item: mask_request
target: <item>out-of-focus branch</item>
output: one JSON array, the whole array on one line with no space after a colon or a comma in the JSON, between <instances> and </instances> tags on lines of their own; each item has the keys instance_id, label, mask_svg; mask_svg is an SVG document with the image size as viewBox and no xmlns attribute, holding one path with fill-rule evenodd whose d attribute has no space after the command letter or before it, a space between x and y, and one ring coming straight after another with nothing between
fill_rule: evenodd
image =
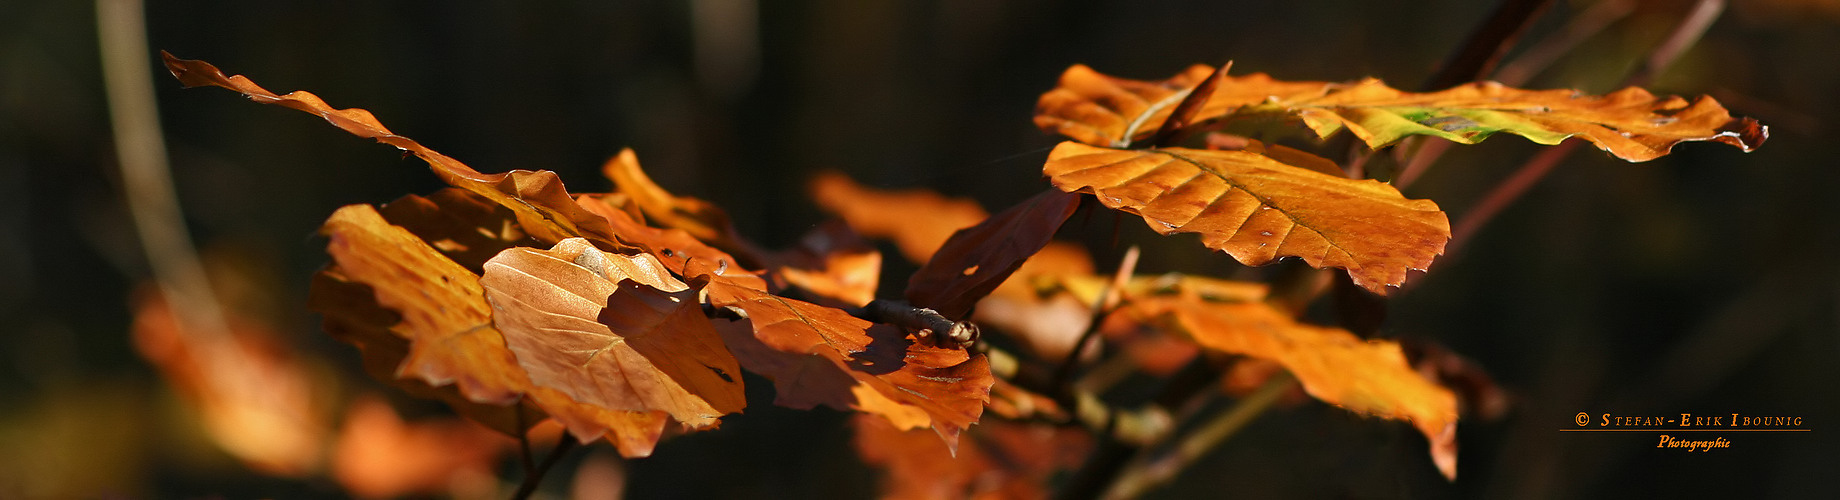
<instances>
[{"instance_id":1,"label":"out-of-focus branch","mask_svg":"<svg viewBox=\"0 0 1840 500\"><path fill-rule=\"evenodd\" d=\"M187 336L208 344L228 339L228 326L183 220L171 176L150 78L151 74L141 0L98 0L96 5L102 67L123 187L135 226L153 274Z\"/></svg>"},{"instance_id":2,"label":"out-of-focus branch","mask_svg":"<svg viewBox=\"0 0 1840 500\"><path fill-rule=\"evenodd\" d=\"M1136 457L1102 498L1111 499L1136 498L1172 479L1187 467L1245 427L1296 385L1296 379L1286 372L1281 372L1271 378L1254 393L1241 400L1229 410L1216 415L1194 430L1189 432L1165 454L1155 457L1142 452Z\"/></svg>"},{"instance_id":3,"label":"out-of-focus branch","mask_svg":"<svg viewBox=\"0 0 1840 500\"><path fill-rule=\"evenodd\" d=\"M1598 33L1616 21L1628 16L1634 9L1632 0L1604 0L1594 5L1574 18L1557 34L1545 38L1503 67L1492 79L1511 87L1518 87L1553 63L1585 40ZM1422 145L1414 150L1392 183L1402 191L1415 182L1436 160L1453 147L1454 143L1448 141L1420 139ZM1488 73L1477 74L1477 79L1488 78Z\"/></svg>"},{"instance_id":4,"label":"out-of-focus branch","mask_svg":"<svg viewBox=\"0 0 1840 500\"><path fill-rule=\"evenodd\" d=\"M1543 151L1527 161L1508 178L1489 192L1476 207L1462 217L1453 227L1452 238L1446 247L1444 261L1453 258L1479 230L1503 209L1514 202L1576 149L1581 140L1573 139ZM1677 58L1698 41L1722 12L1725 5L1724 0L1700 0L1680 22L1667 38L1653 48L1641 66L1623 80L1622 85L1644 85L1671 65Z\"/></svg>"}]
</instances>

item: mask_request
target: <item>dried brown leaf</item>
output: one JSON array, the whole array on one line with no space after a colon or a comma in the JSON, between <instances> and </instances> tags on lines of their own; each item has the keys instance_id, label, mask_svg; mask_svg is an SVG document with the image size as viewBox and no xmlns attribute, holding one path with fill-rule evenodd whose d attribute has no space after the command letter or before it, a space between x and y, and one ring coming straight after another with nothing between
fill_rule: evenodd
<instances>
[{"instance_id":1,"label":"dried brown leaf","mask_svg":"<svg viewBox=\"0 0 1840 500\"><path fill-rule=\"evenodd\" d=\"M910 279L905 295L908 301L917 306L931 308L950 319L965 320L974 305L1007 279L1028 259L1049 243L1055 233L1079 206L1080 196L1050 189L974 226L956 232Z\"/></svg>"},{"instance_id":2,"label":"dried brown leaf","mask_svg":"<svg viewBox=\"0 0 1840 500\"><path fill-rule=\"evenodd\" d=\"M852 409L875 413L906 427L930 425L950 446L956 446L960 431L979 420L993 379L983 355L969 355L961 350L936 348L918 344L894 327L869 323L843 311L778 296L719 279L710 282L707 290L710 303L717 307L730 307L744 311L757 340L775 352L822 357L854 379ZM781 368L764 367L789 365L786 357L751 358L753 350L736 351L744 367L764 373L781 372ZM843 398L839 394L789 395L780 397L832 404ZM783 391L796 387L834 390L835 384L823 378L814 378L815 384L795 386L776 380L776 387Z\"/></svg>"},{"instance_id":3,"label":"dried brown leaf","mask_svg":"<svg viewBox=\"0 0 1840 500\"><path fill-rule=\"evenodd\" d=\"M346 309L320 310L330 319L335 316L354 318L375 328L381 326L410 342L408 352L394 372L397 378L415 378L435 387L454 383L469 402L507 406L523 398L566 426L572 435L585 442L606 435L627 457L648 456L662 432L664 413L619 411L578 403L559 390L533 386L491 320L491 311L477 277L404 228L389 224L369 205L352 205L337 210L321 230L329 239L328 252L335 260L330 272L336 279L371 287L375 306L396 313L393 318L370 313L346 314ZM322 301L331 308L354 302L348 299ZM400 320L385 326L374 323L391 319Z\"/></svg>"},{"instance_id":4,"label":"dried brown leaf","mask_svg":"<svg viewBox=\"0 0 1840 500\"><path fill-rule=\"evenodd\" d=\"M739 368L704 315L696 291L675 278L650 254L627 256L602 252L584 239L568 239L547 251L511 247L487 262L480 283L493 310L492 320L534 385L558 389L575 401L613 410L636 411L664 411L685 424L700 428L716 425L720 416L740 410L745 404Z\"/></svg>"}]
</instances>

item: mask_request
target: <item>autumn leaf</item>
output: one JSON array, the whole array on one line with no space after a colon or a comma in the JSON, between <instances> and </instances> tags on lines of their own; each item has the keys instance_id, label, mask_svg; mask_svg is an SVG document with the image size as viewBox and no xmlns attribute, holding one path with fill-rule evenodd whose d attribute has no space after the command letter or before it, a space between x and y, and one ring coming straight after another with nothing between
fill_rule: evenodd
<instances>
[{"instance_id":1,"label":"autumn leaf","mask_svg":"<svg viewBox=\"0 0 1840 500\"><path fill-rule=\"evenodd\" d=\"M854 403L847 408L881 415L905 428L930 425L949 446L956 446L960 431L979 420L993 380L986 359L981 355L969 355L964 350L935 348L917 344L898 329L887 325L875 325L840 310L774 295L723 280L712 280L707 289L711 305L743 310L757 340L775 352L820 356L857 381L851 388ZM784 373L787 357L751 358L746 351L735 353L751 371L760 366L767 374ZM843 398L837 394L805 396L796 399L829 403ZM806 388L832 388L836 384L813 378L823 384ZM784 391L791 386L776 379L776 387Z\"/></svg>"},{"instance_id":2,"label":"autumn leaf","mask_svg":"<svg viewBox=\"0 0 1840 500\"><path fill-rule=\"evenodd\" d=\"M484 262L506 248L517 246L534 246L542 244L525 234L512 211L470 191L452 187L439 190L427 196L407 195L383 205L377 210L390 224L402 227L425 241L446 256L475 274L482 272Z\"/></svg>"},{"instance_id":3,"label":"autumn leaf","mask_svg":"<svg viewBox=\"0 0 1840 500\"><path fill-rule=\"evenodd\" d=\"M955 445L959 431L978 420L992 380L985 357L958 350L916 345L897 329L855 318L842 310L775 295L768 291L766 280L733 262L733 258L678 229L648 228L598 196L585 195L578 199L590 210L605 217L626 242L647 250L678 276L708 279L707 302L714 307L742 310L758 346L730 334L723 335L742 368L772 378L779 393L776 403L796 408L809 408L818 404L877 414L905 428L931 426L947 443ZM851 383L844 383L829 370L839 370Z\"/></svg>"},{"instance_id":4,"label":"autumn leaf","mask_svg":"<svg viewBox=\"0 0 1840 500\"><path fill-rule=\"evenodd\" d=\"M516 442L482 427L452 418L406 422L383 400L375 396L365 396L353 401L348 409L333 452L332 475L347 492L360 498L390 498L419 494L433 494L461 498L481 498L493 495L497 486L494 470L498 457Z\"/></svg>"},{"instance_id":5,"label":"autumn leaf","mask_svg":"<svg viewBox=\"0 0 1840 500\"><path fill-rule=\"evenodd\" d=\"M739 286L766 290L769 284L756 272L742 268L734 256L711 246L681 229L664 229L647 226L615 204L609 195L580 195L576 200L587 210L603 217L619 236L622 242L636 247L654 256L672 272L679 276L696 276L688 268L692 263L721 271L711 273L714 280L732 282Z\"/></svg>"},{"instance_id":6,"label":"autumn leaf","mask_svg":"<svg viewBox=\"0 0 1840 500\"><path fill-rule=\"evenodd\" d=\"M772 259L776 271L786 282L820 298L831 300L844 307L861 307L874 300L882 268L881 254L846 224L833 219L807 232L793 249L776 254Z\"/></svg>"},{"instance_id":7,"label":"autumn leaf","mask_svg":"<svg viewBox=\"0 0 1840 500\"><path fill-rule=\"evenodd\" d=\"M1239 116L1270 115L1295 116L1322 138L1346 128L1372 148L1381 148L1413 135L1428 135L1472 145L1499 131L1520 135L1537 143L1551 145L1571 137L1579 137L1620 158L1638 162L1665 156L1679 142L1716 141L1750 151L1767 139L1767 128L1749 118L1733 118L1716 100L1704 96L1690 100L1675 96L1658 97L1641 88L1627 88L1599 97L1572 90L1522 90L1484 81L1428 93L1402 92L1371 78L1344 84L1275 81L1263 74L1222 78L1207 104L1190 121L1197 124ZM1200 64L1171 79L1155 82L1130 80L1102 75L1078 64L1064 73L1060 85L1040 98L1035 122L1042 128L1093 145L1123 147L1157 132L1177 104L1213 70Z\"/></svg>"},{"instance_id":8,"label":"autumn leaf","mask_svg":"<svg viewBox=\"0 0 1840 500\"><path fill-rule=\"evenodd\" d=\"M416 378L436 387L454 383L469 402L509 406L521 397L566 426L577 439L588 442L605 435L628 457L649 456L665 424L664 413L613 410L580 403L556 389L533 386L491 319L491 311L477 277L404 228L389 224L369 205L352 205L337 210L321 230L329 239L328 250L335 262L329 270L338 280L370 286L376 306L396 313L394 318L369 314L352 318L371 322L399 319L395 324L380 325L411 343L395 374L397 378ZM329 318L347 315L343 309L321 310ZM319 302L323 304L351 304L350 299Z\"/></svg>"},{"instance_id":9,"label":"autumn leaf","mask_svg":"<svg viewBox=\"0 0 1840 500\"><path fill-rule=\"evenodd\" d=\"M858 417L852 421L855 447L866 464L883 468L882 489L884 499L946 499L950 498L1017 499L1045 498L1048 493L1045 487L1055 476L1071 470L1089 455L1092 449L1091 438L1078 429L1027 425L999 421L978 426L976 440L969 440L954 453L923 432L900 429L877 419Z\"/></svg>"},{"instance_id":10,"label":"autumn leaf","mask_svg":"<svg viewBox=\"0 0 1840 500\"><path fill-rule=\"evenodd\" d=\"M754 261L757 257L746 242L737 234L727 213L715 204L696 198L676 196L657 185L642 169L633 150L627 147L602 166L603 174L615 184L618 193L628 196L650 221L659 227L685 230L694 237L730 253L743 255Z\"/></svg>"},{"instance_id":11,"label":"autumn leaf","mask_svg":"<svg viewBox=\"0 0 1840 500\"><path fill-rule=\"evenodd\" d=\"M197 410L207 435L221 448L258 471L281 476L305 476L319 467L322 456L321 442L331 433L324 412L325 397L315 388L330 381L315 380L307 363L280 341L281 336L270 327L229 310L227 335L208 335L183 326L167 299L149 289L135 297L132 336L137 351Z\"/></svg>"},{"instance_id":12,"label":"autumn leaf","mask_svg":"<svg viewBox=\"0 0 1840 500\"><path fill-rule=\"evenodd\" d=\"M1452 393L1415 372L1396 343L1384 341L1365 341L1344 330L1297 323L1289 314L1263 302L1209 302L1190 295L1145 298L1129 302L1125 310L1139 318L1167 317L1204 348L1276 361L1295 375L1307 393L1317 399L1358 413L1409 421L1431 441L1434 462L1447 477L1455 479L1457 400Z\"/></svg>"},{"instance_id":13,"label":"autumn leaf","mask_svg":"<svg viewBox=\"0 0 1840 500\"><path fill-rule=\"evenodd\" d=\"M1431 200L1407 200L1393 187L1371 180L1351 180L1291 166L1247 151L1215 151L1180 148L1121 150L1094 147L1065 141L1051 152L1043 171L1062 191L1091 193L1105 206L1139 215L1158 233L1199 233L1204 245L1227 253L1246 265L1263 265L1281 257L1299 257L1312 266L1345 268L1356 284L1380 294L1404 281L1408 270L1425 270L1450 237L1448 220Z\"/></svg>"},{"instance_id":14,"label":"autumn leaf","mask_svg":"<svg viewBox=\"0 0 1840 500\"><path fill-rule=\"evenodd\" d=\"M1061 134L1087 144L1122 148L1158 133L1165 122L1192 90L1216 71L1208 65L1194 65L1176 76L1160 81L1141 81L1103 75L1084 65L1076 64L1064 72L1055 88L1042 95L1038 102L1034 121L1042 130ZM1270 99L1285 100L1319 93L1327 82L1283 82L1274 80L1262 72L1240 77L1223 75L1205 105L1195 111L1189 123L1196 124L1217 119L1241 107Z\"/></svg>"},{"instance_id":15,"label":"autumn leaf","mask_svg":"<svg viewBox=\"0 0 1840 500\"><path fill-rule=\"evenodd\" d=\"M360 351L363 368L368 375L413 397L442 401L459 415L509 436L523 435L532 426L549 417L527 400L511 406L476 402L462 394L457 385L434 386L417 377L399 378L396 372L410 352L410 341L392 332L391 327L401 322L401 316L377 304L374 291L370 286L348 280L335 266L316 273L312 278L308 295L308 309L323 315L322 328L335 339L356 346Z\"/></svg>"},{"instance_id":16,"label":"autumn leaf","mask_svg":"<svg viewBox=\"0 0 1840 500\"><path fill-rule=\"evenodd\" d=\"M1066 275L1092 275L1093 265L1090 255L1080 245L1056 241L1049 244L1023 262L1020 268L987 296L982 299L973 313L972 320L982 328L995 328L1001 330L1044 359L1063 359L1091 323L1093 301L1083 301L1068 294L1040 291L1034 281Z\"/></svg>"},{"instance_id":17,"label":"autumn leaf","mask_svg":"<svg viewBox=\"0 0 1840 500\"><path fill-rule=\"evenodd\" d=\"M696 291L669 274L664 265L649 254L630 256L602 252L584 239L569 239L546 251L524 248L510 248L487 262L480 283L493 310L493 320L533 384L558 389L577 402L614 410L667 412L678 421L697 428L716 426L721 415L738 411L745 406L738 366L703 313Z\"/></svg>"},{"instance_id":18,"label":"autumn leaf","mask_svg":"<svg viewBox=\"0 0 1840 500\"><path fill-rule=\"evenodd\" d=\"M1573 90L1520 90L1492 82L1477 82L1433 93L1417 94L1392 89L1377 79L1366 79L1353 84L1327 88L1324 95L1301 100L1264 103L1241 112L1258 113L1268 110L1295 114L1322 138L1345 128L1376 150L1413 135L1429 135L1465 144L1474 144L1499 131L1520 135L1538 144L1553 145L1571 137L1581 138L1622 159L1634 162L1648 161L1668 154L1678 142L1715 141L1750 151L1767 140L1767 128L1750 118L1734 119L1716 100L1705 95L1691 101L1677 96L1658 97L1641 88L1630 87L1602 96L1589 96Z\"/></svg>"},{"instance_id":19,"label":"autumn leaf","mask_svg":"<svg viewBox=\"0 0 1840 500\"><path fill-rule=\"evenodd\" d=\"M423 159L440 179L453 186L470 191L513 211L523 231L548 244L572 237L586 237L608 251L621 249L605 221L575 204L560 180L553 172L516 170L500 174L483 174L456 160L392 132L367 111L359 108L335 109L310 92L299 91L278 95L263 88L244 76L228 76L212 65L202 61L180 59L162 50L162 56L169 71L187 87L216 86L239 92L255 102L277 105L313 114L354 135L373 139L409 152Z\"/></svg>"},{"instance_id":20,"label":"autumn leaf","mask_svg":"<svg viewBox=\"0 0 1840 500\"><path fill-rule=\"evenodd\" d=\"M956 232L910 279L905 295L908 301L917 306L931 308L950 319L961 320L966 318L975 304L1008 278L1029 258L1049 243L1055 233L1077 208L1080 200L1078 196L1050 189L974 226Z\"/></svg>"},{"instance_id":21,"label":"autumn leaf","mask_svg":"<svg viewBox=\"0 0 1840 500\"><path fill-rule=\"evenodd\" d=\"M839 173L827 172L815 177L809 184L814 200L822 209L843 219L856 231L867 237L892 239L905 258L916 263L925 263L959 229L970 227L984 220L989 214L974 201L950 198L925 190L888 191L865 188Z\"/></svg>"}]
</instances>

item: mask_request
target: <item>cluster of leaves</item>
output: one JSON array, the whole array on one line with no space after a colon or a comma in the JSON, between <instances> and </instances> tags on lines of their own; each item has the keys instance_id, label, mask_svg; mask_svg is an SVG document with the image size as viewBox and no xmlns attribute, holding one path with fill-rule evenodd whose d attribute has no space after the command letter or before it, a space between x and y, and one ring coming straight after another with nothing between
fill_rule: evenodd
<instances>
[{"instance_id":1,"label":"cluster of leaves","mask_svg":"<svg viewBox=\"0 0 1840 500\"><path fill-rule=\"evenodd\" d=\"M1454 477L1459 396L1409 363L1400 345L1296 319L1313 296L1280 296L1261 284L1188 276L1132 277L1130 265L1100 276L1083 248L1051 240L1088 195L1105 207L1141 216L1157 233L1199 233L1203 244L1254 267L1292 256L1313 267L1343 269L1354 284L1383 295L1432 262L1450 237L1449 220L1433 201L1408 199L1387 183L1347 177L1335 161L1296 149L1212 131L1246 119L1298 121L1323 139L1345 129L1373 149L1419 134L1470 144L1504 131L1547 145L1578 137L1628 161L1652 160L1682 141L1717 141L1750 150L1766 137L1756 121L1733 118L1711 98L1656 97L1636 87L1597 97L1569 91L1526 91L1483 82L1424 94L1401 92L1372 79L1349 83L1289 82L1197 65L1165 81L1130 81L1074 65L1039 102L1035 123L1071 138L1050 152L1042 170L1055 187L989 217L977 205L925 192L875 192L832 173L813 180L814 199L845 222L819 226L794 249L767 252L740 236L717 205L668 193L648 179L629 149L602 168L617 189L612 193L571 194L551 171L485 174L390 131L362 109L336 109L305 91L279 95L202 62L166 56L166 65L184 84L226 87L257 101L314 113L341 129L403 149L425 160L449 188L384 204L341 207L322 227L333 263L315 276L310 307L324 315L326 331L361 348L367 370L412 394L444 400L462 415L514 436L552 418L583 444L605 438L627 457L645 456L668 433L707 430L744 407L742 370L771 379L779 406L857 411L858 444L866 461L891 466L898 491L1038 493L1046 476L1089 443L1075 423L1106 439L1121 439L1123 412L1108 412L1064 377L1096 333L1146 371L1166 375L1206 351L1244 357L1233 375L1265 379L1282 367L1311 397L1364 414L1408 421L1429 439L1435 464ZM900 301L876 299L882 257L863 238L891 238L904 257L920 265ZM987 409L1009 420L1062 423L1054 434L1020 433L1012 423L979 425L988 439L959 440ZM976 339L978 329L966 320L990 327L1024 352L1009 353ZM992 468L1004 470L1000 484L973 479ZM1206 149L1171 146L1206 133ZM1151 426L1143 440L1165 438L1169 426Z\"/></svg>"}]
</instances>

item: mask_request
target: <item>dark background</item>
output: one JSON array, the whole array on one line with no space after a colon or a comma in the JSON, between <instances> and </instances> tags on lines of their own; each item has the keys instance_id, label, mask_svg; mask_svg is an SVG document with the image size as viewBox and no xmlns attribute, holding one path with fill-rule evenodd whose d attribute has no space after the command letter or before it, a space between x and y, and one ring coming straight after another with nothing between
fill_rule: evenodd
<instances>
[{"instance_id":1,"label":"dark background","mask_svg":"<svg viewBox=\"0 0 1840 500\"><path fill-rule=\"evenodd\" d=\"M759 2L756 38L731 25L696 29L690 4L664 1L472 3L388 1L156 2L146 8L150 45L251 77L272 90L310 89L336 106L368 108L393 129L488 173L518 168L556 170L575 192L605 191L598 165L625 146L635 148L650 174L668 189L725 206L743 233L768 247L782 247L822 219L802 187L820 169L839 169L874 187L926 187L1001 209L1047 187L1038 166L1055 141L1029 122L1036 97L1074 62L1125 77L1160 80L1191 64L1235 61L1235 74L1263 71L1287 80L1345 80L1374 75L1406 89L1424 80L1488 12L1494 2L903 1L806 0ZM1463 423L1461 479L1452 485L1437 477L1412 429L1315 404L1271 411L1160 494L1181 496L1446 497L1712 496L1833 497L1840 355L1840 216L1832 149L1840 92L1840 8L1829 0L1736 2L1693 49L1650 87L1658 93L1709 94L1771 126L1771 142L1753 154L1717 145L1687 144L1654 163L1627 164L1584 147L1455 255L1394 300L1384 335L1432 339L1478 361L1517 399L1507 419ZM174 397L128 343L129 290L149 275L121 195L98 66L93 5L81 1L19 0L0 3L0 362L0 496L337 496L330 482L262 479L207 446ZM308 276L327 260L313 232L334 208L438 189L422 163L293 111L256 105L220 89L184 90L162 71L155 79L174 175L194 238L208 254L239 255L266 276L261 296L298 345L355 366L355 352L326 338L303 305ZM750 408L750 415L715 432L662 443L657 457L630 465L635 496L868 496L875 476L855 460L842 414ZM1701 454L1654 448L1651 435L1560 433L1578 413L1800 415L1814 433L1735 433L1732 448ZM1648 1L1526 86L1607 93L1692 2ZM1437 200L1456 220L1537 148L1518 137L1503 137L1450 153L1406 195ZM1184 237L1161 238L1125 219L1118 239L1148 245L1141 272L1183 270L1232 275L1240 266ZM1558 2L1531 32L1536 41L1591 2ZM1105 269L1121 250L1101 244L1093 249Z\"/></svg>"}]
</instances>

